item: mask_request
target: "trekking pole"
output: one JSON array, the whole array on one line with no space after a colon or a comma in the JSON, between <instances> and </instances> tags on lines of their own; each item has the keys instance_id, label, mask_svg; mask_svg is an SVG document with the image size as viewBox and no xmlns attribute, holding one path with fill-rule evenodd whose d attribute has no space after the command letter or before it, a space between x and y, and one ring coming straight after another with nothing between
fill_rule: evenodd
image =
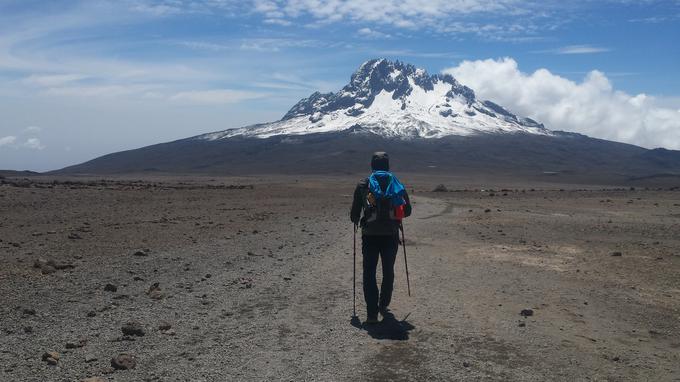
<instances>
[{"instance_id":1,"label":"trekking pole","mask_svg":"<svg viewBox=\"0 0 680 382\"><path fill-rule=\"evenodd\" d=\"M356 312L356 235L358 227L357 224L354 224L353 245L353 317L357 317Z\"/></svg>"},{"instance_id":2,"label":"trekking pole","mask_svg":"<svg viewBox=\"0 0 680 382\"><path fill-rule=\"evenodd\" d=\"M400 228L402 235L402 244L404 256L406 274L407 282L408 294L409 298L411 296L410 287L409 273L408 268L406 252L405 238L403 224L400 223Z\"/></svg>"}]
</instances>

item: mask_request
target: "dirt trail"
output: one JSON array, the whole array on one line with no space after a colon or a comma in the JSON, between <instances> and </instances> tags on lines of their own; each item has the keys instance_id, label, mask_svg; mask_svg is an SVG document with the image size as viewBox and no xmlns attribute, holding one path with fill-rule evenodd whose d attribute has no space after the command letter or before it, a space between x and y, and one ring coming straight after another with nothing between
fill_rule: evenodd
<instances>
[{"instance_id":1,"label":"dirt trail","mask_svg":"<svg viewBox=\"0 0 680 382\"><path fill-rule=\"evenodd\" d=\"M59 381L95 376L117 381L306 380L310 381L385 380L680 380L680 240L675 234L680 226L678 192L543 191L527 192L513 191L498 195L476 192L446 193L413 192L414 215L405 222L413 297L408 298L401 247L396 267L393 319L369 328L352 321L352 233L346 212L352 183L344 179L312 180L301 178L278 183L269 180L221 179L210 181L174 181L22 188L0 187L0 204L7 213L0 221L0 249L7 265L0 273L1 327L4 339L0 349L0 380ZM136 356L135 369L113 371L109 360L121 352ZM73 266L44 273L33 266L37 258L55 259ZM365 319L359 253L357 267L357 306L360 319ZM145 329L144 337L123 335L120 327L132 319ZM55 367L40 359L45 351L58 351L61 356ZM254 181L253 189L232 186ZM171 331L157 329L165 321L172 327ZM66 348L81 338L85 345ZM531 309L532 316L519 315L523 309ZM115 292L105 290L108 283L117 286ZM155 282L161 292L149 292Z\"/></svg>"}]
</instances>

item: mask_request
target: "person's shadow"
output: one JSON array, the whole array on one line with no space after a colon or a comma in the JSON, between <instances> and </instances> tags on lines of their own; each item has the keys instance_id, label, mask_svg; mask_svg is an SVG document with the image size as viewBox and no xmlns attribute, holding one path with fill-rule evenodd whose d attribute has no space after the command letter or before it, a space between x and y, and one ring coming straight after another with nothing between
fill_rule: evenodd
<instances>
[{"instance_id":1,"label":"person's shadow","mask_svg":"<svg viewBox=\"0 0 680 382\"><path fill-rule=\"evenodd\" d=\"M415 328L415 327L406 320L411 313L407 314L401 321L397 320L395 316L391 312L387 312L383 317L383 320L375 324L370 324L362 323L357 316L353 316L350 322L353 327L365 330L372 338L377 339L402 340L409 340L409 332Z\"/></svg>"}]
</instances>

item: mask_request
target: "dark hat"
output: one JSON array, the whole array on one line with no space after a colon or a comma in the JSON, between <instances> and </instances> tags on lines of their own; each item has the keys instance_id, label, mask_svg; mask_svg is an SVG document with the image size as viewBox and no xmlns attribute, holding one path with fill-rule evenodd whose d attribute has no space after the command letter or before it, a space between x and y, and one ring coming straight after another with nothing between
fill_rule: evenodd
<instances>
[{"instance_id":1,"label":"dark hat","mask_svg":"<svg viewBox=\"0 0 680 382\"><path fill-rule=\"evenodd\" d=\"M389 155L385 152L375 152L372 157L371 162L371 167L373 171L389 171Z\"/></svg>"}]
</instances>

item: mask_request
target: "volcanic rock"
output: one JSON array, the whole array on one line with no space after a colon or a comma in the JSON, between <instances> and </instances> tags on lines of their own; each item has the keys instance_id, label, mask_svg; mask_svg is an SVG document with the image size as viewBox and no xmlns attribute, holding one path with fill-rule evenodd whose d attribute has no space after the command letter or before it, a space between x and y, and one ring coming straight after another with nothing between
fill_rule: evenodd
<instances>
[{"instance_id":1,"label":"volcanic rock","mask_svg":"<svg viewBox=\"0 0 680 382\"><path fill-rule=\"evenodd\" d=\"M158 300L162 299L165 296L162 292L158 282L156 282L150 286L146 293L149 297L153 299Z\"/></svg>"},{"instance_id":2,"label":"volcanic rock","mask_svg":"<svg viewBox=\"0 0 680 382\"><path fill-rule=\"evenodd\" d=\"M107 382L107 380L101 377L88 377L90 378L82 379L81 382Z\"/></svg>"},{"instance_id":3,"label":"volcanic rock","mask_svg":"<svg viewBox=\"0 0 680 382\"><path fill-rule=\"evenodd\" d=\"M130 321L125 324L121 327L121 330L124 335L137 336L143 336L145 335L145 331L143 327L140 323L134 321Z\"/></svg>"},{"instance_id":4,"label":"volcanic rock","mask_svg":"<svg viewBox=\"0 0 680 382\"><path fill-rule=\"evenodd\" d=\"M170 323L166 322L161 322L158 327L159 330L164 331L171 329L172 325Z\"/></svg>"},{"instance_id":5,"label":"volcanic rock","mask_svg":"<svg viewBox=\"0 0 680 382\"><path fill-rule=\"evenodd\" d=\"M60 354L58 352L50 351L49 352L45 352L42 356L42 360L47 362L48 364L52 365L56 365L58 362L60 358Z\"/></svg>"},{"instance_id":6,"label":"volcanic rock","mask_svg":"<svg viewBox=\"0 0 680 382\"><path fill-rule=\"evenodd\" d=\"M87 340L85 339L80 339L76 342L67 342L64 346L68 349L72 349L84 347L87 343Z\"/></svg>"},{"instance_id":7,"label":"volcanic rock","mask_svg":"<svg viewBox=\"0 0 680 382\"><path fill-rule=\"evenodd\" d=\"M134 356L125 353L121 353L111 359L111 366L115 369L119 370L123 370L134 369L136 366L136 360Z\"/></svg>"}]
</instances>

